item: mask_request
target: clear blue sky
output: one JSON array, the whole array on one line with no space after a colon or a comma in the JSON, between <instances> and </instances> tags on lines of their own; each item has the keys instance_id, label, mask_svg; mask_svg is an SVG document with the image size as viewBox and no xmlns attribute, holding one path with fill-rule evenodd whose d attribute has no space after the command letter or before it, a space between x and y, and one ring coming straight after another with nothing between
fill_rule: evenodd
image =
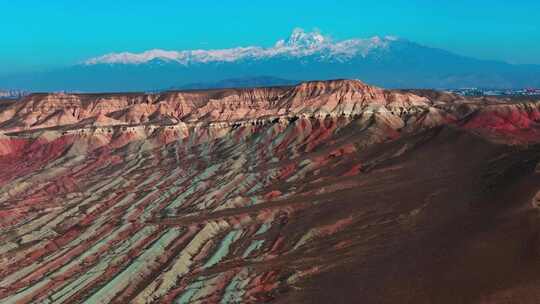
<instances>
[{"instance_id":1,"label":"clear blue sky","mask_svg":"<svg viewBox=\"0 0 540 304\"><path fill-rule=\"evenodd\" d=\"M122 0L0 0L0 74L13 73L73 64L88 58L110 52L127 51L137 52L153 48L171 49L218 48L251 45L271 46L278 39L287 37L293 28L301 27L307 30L317 28L336 39L382 35L396 35L425 45L442 48L458 53L484 59L495 59L515 63L531 63L540 64L540 0L413 0L403 1L287 0L199 0L195 1L163 0L158 1Z\"/></svg>"}]
</instances>

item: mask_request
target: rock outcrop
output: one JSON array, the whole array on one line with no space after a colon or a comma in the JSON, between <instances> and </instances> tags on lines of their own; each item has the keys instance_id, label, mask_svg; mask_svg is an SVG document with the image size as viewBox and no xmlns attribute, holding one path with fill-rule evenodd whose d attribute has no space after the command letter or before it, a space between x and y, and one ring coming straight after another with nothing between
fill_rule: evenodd
<instances>
[{"instance_id":1,"label":"rock outcrop","mask_svg":"<svg viewBox=\"0 0 540 304\"><path fill-rule=\"evenodd\" d=\"M536 263L522 257L537 254L532 245L540 227L523 211L536 208L531 201L539 191L536 165L540 157L539 102L486 101L422 92L388 91L350 80L303 83L293 87L174 92L158 94L33 94L0 111L0 303L260 303L274 301L282 303L346 302L395 303L405 299L419 303L454 303L479 299L500 299L506 290L519 300L530 298L532 288L517 289L512 262L523 261L519 269L532 268L531 272L519 272L532 282L539 278ZM471 269L475 279L455 280ZM459 295L448 291L448 286L460 291ZM504 213L506 222L497 221Z\"/></svg>"},{"instance_id":2,"label":"rock outcrop","mask_svg":"<svg viewBox=\"0 0 540 304\"><path fill-rule=\"evenodd\" d=\"M304 114L309 115L349 115L360 114L368 107L408 107L413 106L426 107L430 105L430 100L413 94L387 91L352 80L304 82L298 86L283 88L262 88L248 89L182 92L171 92L160 94L92 95L70 94L36 94L28 96L4 110L0 118L0 128L7 132L32 130L53 127L78 125L83 120L96 121L99 116L101 122L109 121L111 126L119 124L172 124L182 121L212 122L257 119L275 116Z\"/></svg>"}]
</instances>

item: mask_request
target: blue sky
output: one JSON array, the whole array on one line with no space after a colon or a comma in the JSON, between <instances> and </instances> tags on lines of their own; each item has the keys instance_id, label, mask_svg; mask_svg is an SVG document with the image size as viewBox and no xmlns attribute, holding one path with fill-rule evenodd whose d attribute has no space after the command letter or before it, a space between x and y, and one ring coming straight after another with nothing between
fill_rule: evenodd
<instances>
[{"instance_id":1,"label":"blue sky","mask_svg":"<svg viewBox=\"0 0 540 304\"><path fill-rule=\"evenodd\" d=\"M111 52L126 51L137 52L153 48L172 49L221 48L251 45L271 46L278 39L286 38L295 26L309 30L317 28L336 39L381 35L395 35L429 46L442 48L461 54L484 59L493 59L516 63L540 63L540 1L524 0L505 1L499 0L452 0L365 1L325 0L296 1L222 0L175 1L107 0L0 0L0 74L16 73L74 64L87 58Z\"/></svg>"}]
</instances>

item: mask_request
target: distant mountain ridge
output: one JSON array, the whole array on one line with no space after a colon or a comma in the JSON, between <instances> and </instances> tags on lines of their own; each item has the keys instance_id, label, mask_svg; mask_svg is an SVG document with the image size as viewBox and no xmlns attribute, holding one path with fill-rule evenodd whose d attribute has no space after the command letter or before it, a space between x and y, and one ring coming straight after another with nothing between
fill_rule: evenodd
<instances>
[{"instance_id":1,"label":"distant mountain ridge","mask_svg":"<svg viewBox=\"0 0 540 304\"><path fill-rule=\"evenodd\" d=\"M540 87L540 65L515 65L502 62L481 60L454 54L444 50L424 46L405 39L390 36L336 41L318 32L307 32L296 28L288 39L279 41L269 48L254 46L217 50L194 50L178 51L152 50L140 53L113 53L89 59L78 65L41 73L0 78L0 86L35 91L72 91L97 92L158 90L164 88L188 87L193 84L215 84L230 79L256 79L266 74L268 83L261 82L261 86L272 86L272 78L289 79L300 81L336 79L340 78L361 79L379 86L391 88L458 88L463 87L508 88Z\"/></svg>"},{"instance_id":2,"label":"distant mountain ridge","mask_svg":"<svg viewBox=\"0 0 540 304\"><path fill-rule=\"evenodd\" d=\"M236 78L226 79L216 82L208 82L192 83L174 87L170 88L172 90L182 90L205 89L235 88L250 88L257 87L280 86L288 86L295 85L299 83L299 81L290 80L268 76L260 76L258 77Z\"/></svg>"},{"instance_id":3,"label":"distant mountain ridge","mask_svg":"<svg viewBox=\"0 0 540 304\"><path fill-rule=\"evenodd\" d=\"M145 64L157 60L165 62L174 62L184 65L191 65L199 63L224 62L234 62L242 60L264 60L283 56L300 58L313 55L327 61L345 61L355 56L366 56L374 50L387 48L391 42L399 40L391 36L381 38L377 36L367 39L352 39L341 41L334 41L329 37L322 35L319 31L305 33L302 29L296 28L288 39L277 41L273 47L267 48L253 46L214 50L201 50L171 51L155 49L139 53L124 52L120 53L112 53L87 60L83 63L87 65L106 64Z\"/></svg>"}]
</instances>

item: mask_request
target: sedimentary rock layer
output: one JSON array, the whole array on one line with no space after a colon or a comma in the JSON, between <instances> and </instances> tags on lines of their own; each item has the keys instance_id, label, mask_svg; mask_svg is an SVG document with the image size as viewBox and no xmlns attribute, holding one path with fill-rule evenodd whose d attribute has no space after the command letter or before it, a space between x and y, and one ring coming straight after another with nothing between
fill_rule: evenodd
<instances>
[{"instance_id":1,"label":"sedimentary rock layer","mask_svg":"<svg viewBox=\"0 0 540 304\"><path fill-rule=\"evenodd\" d=\"M0 114L0 303L229 303L294 302L393 303L400 298L417 303L460 303L460 298L442 289L452 278L434 278L429 269L447 271L457 258L455 276L478 260L476 253L493 258L503 270L488 272L479 267L479 286L454 283L465 301L497 302L507 294L532 300L530 286L512 286L509 261L530 249L509 249L495 256L490 245L475 247L472 242L482 238L477 234L508 229L493 219L509 213L509 223L520 222L524 212L533 212L538 179L535 169L538 157L540 102L467 100L453 95L443 98L409 92L385 91L354 80L304 83L294 87L278 88L105 95L36 94L9 105ZM534 222L529 226L509 230L519 236L511 240L491 235L493 243L508 249L521 241L529 242L538 230ZM430 257L453 247L466 251L462 258L455 252L439 259ZM416 278L402 284L409 274ZM519 267L538 267L533 262ZM400 264L416 262L417 267Z\"/></svg>"}]
</instances>

